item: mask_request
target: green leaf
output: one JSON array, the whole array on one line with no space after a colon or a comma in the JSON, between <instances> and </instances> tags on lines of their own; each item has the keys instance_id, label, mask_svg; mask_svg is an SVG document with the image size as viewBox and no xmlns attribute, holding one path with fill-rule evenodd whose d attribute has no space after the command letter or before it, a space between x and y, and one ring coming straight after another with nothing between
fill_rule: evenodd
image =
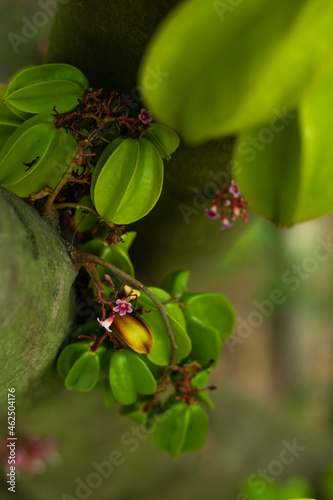
<instances>
[{"instance_id":1,"label":"green leaf","mask_svg":"<svg viewBox=\"0 0 333 500\"><path fill-rule=\"evenodd\" d=\"M82 354L88 351L88 348L91 342L84 341L79 342L71 344L65 347L61 353L58 359L57 365L57 369L62 378L65 380L72 367Z\"/></svg>"},{"instance_id":2,"label":"green leaf","mask_svg":"<svg viewBox=\"0 0 333 500\"><path fill-rule=\"evenodd\" d=\"M145 363L134 353L128 350L119 350L112 355L110 367L110 384L115 397L121 403L127 405L133 404L137 398L137 394L142 394L146 395L153 394L156 390L156 381Z\"/></svg>"},{"instance_id":3,"label":"green leaf","mask_svg":"<svg viewBox=\"0 0 333 500\"><path fill-rule=\"evenodd\" d=\"M182 301L185 306L185 315L186 321L190 318L198 321L207 326L217 330L219 333L221 342L225 342L231 334L235 323L235 315L230 301L221 293L195 293L185 292L182 297Z\"/></svg>"},{"instance_id":4,"label":"green leaf","mask_svg":"<svg viewBox=\"0 0 333 500\"><path fill-rule=\"evenodd\" d=\"M93 171L91 182L90 194L92 200L95 204L95 188L97 180L101 171L105 164L112 154L125 139L119 137L111 142L103 151Z\"/></svg>"},{"instance_id":5,"label":"green leaf","mask_svg":"<svg viewBox=\"0 0 333 500\"><path fill-rule=\"evenodd\" d=\"M190 271L184 270L179 271L175 271L168 274L165 278L162 284L162 288L169 292L172 297L182 297L183 293L187 291L187 283L190 275Z\"/></svg>"},{"instance_id":6,"label":"green leaf","mask_svg":"<svg viewBox=\"0 0 333 500\"><path fill-rule=\"evenodd\" d=\"M256 211L261 215L281 225L288 225L292 222L299 185L301 150L301 141L298 120L294 118L288 125L283 127L281 131L275 134L271 133L273 138L267 145L260 144L258 149L249 148L251 138L260 138L262 129L258 128L240 136L235 148L236 153L234 158L236 166L235 178L243 194L247 199L252 209ZM265 130L271 130L265 126Z\"/></svg>"},{"instance_id":7,"label":"green leaf","mask_svg":"<svg viewBox=\"0 0 333 500\"><path fill-rule=\"evenodd\" d=\"M333 62L331 58L328 66L306 94L300 104L298 118L291 121L288 117L284 117L285 123L281 130L273 134L270 128L257 129L243 135L239 138L234 159L236 164L235 177L242 191L255 211L279 225L287 226L327 214L333 210L333 191L330 187L332 176L333 148L329 135L333 125L333 117L326 111L333 103ZM270 142L257 145L260 149L248 148L252 138L269 138L271 134Z\"/></svg>"},{"instance_id":8,"label":"green leaf","mask_svg":"<svg viewBox=\"0 0 333 500\"><path fill-rule=\"evenodd\" d=\"M15 130L13 127L5 125L0 125L0 152L4 145L11 136L12 134Z\"/></svg>"},{"instance_id":9,"label":"green leaf","mask_svg":"<svg viewBox=\"0 0 333 500\"><path fill-rule=\"evenodd\" d=\"M98 354L87 351L81 355L74 364L68 374L65 380L65 384L66 388L70 389L74 389L85 392L93 389L97 382L99 377L100 364Z\"/></svg>"},{"instance_id":10,"label":"green leaf","mask_svg":"<svg viewBox=\"0 0 333 500\"><path fill-rule=\"evenodd\" d=\"M67 133L63 128L57 131L58 136L41 161L39 160L32 168L28 170L28 175L22 180L12 185L7 185L6 188L21 197L27 197L32 193L37 193L47 185L53 188L57 185L73 159L77 151L77 144L73 136Z\"/></svg>"},{"instance_id":11,"label":"green leaf","mask_svg":"<svg viewBox=\"0 0 333 500\"><path fill-rule=\"evenodd\" d=\"M189 422L188 424L186 437L181 452L193 452L198 450L202 448L206 441L207 437L209 420L207 415L203 408L197 404L194 404L186 408L188 415Z\"/></svg>"},{"instance_id":12,"label":"green leaf","mask_svg":"<svg viewBox=\"0 0 333 500\"><path fill-rule=\"evenodd\" d=\"M98 175L94 185L92 198L101 217L116 224L128 224L140 219L150 212L158 200L161 192L163 180L163 162L157 149L151 142L144 139L124 139L105 162L100 171L98 163L96 169Z\"/></svg>"},{"instance_id":13,"label":"green leaf","mask_svg":"<svg viewBox=\"0 0 333 500\"><path fill-rule=\"evenodd\" d=\"M132 245L137 235L138 234L134 231L129 231L129 232L123 235L122 234L122 238L123 242L121 242L121 246L128 251Z\"/></svg>"},{"instance_id":14,"label":"green leaf","mask_svg":"<svg viewBox=\"0 0 333 500\"><path fill-rule=\"evenodd\" d=\"M95 215L87 211L80 209L76 209L74 219L75 225L78 229L78 231L83 232L90 232L98 227L98 220ZM89 195L85 195L80 199L79 204L95 210L94 205L93 205Z\"/></svg>"},{"instance_id":15,"label":"green leaf","mask_svg":"<svg viewBox=\"0 0 333 500\"><path fill-rule=\"evenodd\" d=\"M161 157L164 159L171 160L171 155L178 147L180 143L180 140L177 134L170 128L160 124L153 123L149 129L144 133L144 137L150 140L156 147L160 153Z\"/></svg>"},{"instance_id":16,"label":"green leaf","mask_svg":"<svg viewBox=\"0 0 333 500\"><path fill-rule=\"evenodd\" d=\"M332 174L333 154L333 146L330 133L333 127L333 116L328 110L333 106L333 58L331 57L326 68L301 102L299 110L301 129L302 152L301 169L299 176L299 181L297 201L292 219L293 223L307 220L327 214L333 210L333 178Z\"/></svg>"},{"instance_id":17,"label":"green leaf","mask_svg":"<svg viewBox=\"0 0 333 500\"><path fill-rule=\"evenodd\" d=\"M102 382L103 386L103 394L104 404L106 408L112 407L116 402L117 404L117 400L114 395L111 388L109 379L104 378Z\"/></svg>"},{"instance_id":18,"label":"green leaf","mask_svg":"<svg viewBox=\"0 0 333 500\"><path fill-rule=\"evenodd\" d=\"M182 452L192 452L201 448L206 441L208 424L208 417L202 408L198 405L188 406L180 402L161 415L156 417L155 426L151 434L151 441L154 446L170 453L171 457L174 459Z\"/></svg>"},{"instance_id":19,"label":"green leaf","mask_svg":"<svg viewBox=\"0 0 333 500\"><path fill-rule=\"evenodd\" d=\"M165 309L168 315L178 322L186 330L186 324L183 312L180 306L177 302L173 302L167 303L174 298L170 294L162 289L155 287L147 287L150 291L161 303L165 305ZM157 310L156 306L152 300L142 292L138 303L148 310L153 309Z\"/></svg>"},{"instance_id":20,"label":"green leaf","mask_svg":"<svg viewBox=\"0 0 333 500\"><path fill-rule=\"evenodd\" d=\"M152 310L148 313L143 313L142 317L150 327L152 331L155 340L155 344L148 356L151 361L157 365L164 366L169 364L171 356L171 345L162 316L157 310ZM177 346L176 357L176 361L178 362L185 358L189 354L191 347L191 341L186 331L183 326L170 316L169 317L169 321L175 340Z\"/></svg>"},{"instance_id":21,"label":"green leaf","mask_svg":"<svg viewBox=\"0 0 333 500\"><path fill-rule=\"evenodd\" d=\"M187 327L187 331L192 343L192 348L189 357L190 361L197 361L201 366L209 368L215 366L220 356L221 342L219 334L217 330L204 324L190 316L187 316L185 310L185 316Z\"/></svg>"},{"instance_id":22,"label":"green leaf","mask_svg":"<svg viewBox=\"0 0 333 500\"><path fill-rule=\"evenodd\" d=\"M138 304L143 306L145 310L150 311L142 313L142 318L147 322L151 329L155 340L155 344L148 356L149 360L157 365L164 366L169 365L171 354L171 345L169 337L167 335L166 328L162 317L155 305L147 296L142 293L138 300ZM182 360L189 354L191 347L191 342L186 330L186 324L183 312L177 303L170 303L165 306L166 311L168 316L171 328L177 345L176 358L177 362ZM172 298L168 293L161 289L153 287L148 288L160 302L164 303Z\"/></svg>"},{"instance_id":23,"label":"green leaf","mask_svg":"<svg viewBox=\"0 0 333 500\"><path fill-rule=\"evenodd\" d=\"M64 113L69 111L75 107L78 103L78 99L82 97L83 92L89 85L88 81L81 71L73 66L57 63L27 68L16 74L12 79L8 86L4 99L7 102L13 107L23 112L39 114L40 113L52 113L54 105L59 113Z\"/></svg>"},{"instance_id":24,"label":"green leaf","mask_svg":"<svg viewBox=\"0 0 333 500\"><path fill-rule=\"evenodd\" d=\"M30 169L26 172L27 167L21 162L28 162L40 155L40 161L47 152L57 136L57 131L52 124L53 118L49 115L39 115L28 120L18 127L0 151L0 181L7 180L6 185L17 182L29 174ZM37 161L33 168L37 168Z\"/></svg>"},{"instance_id":25,"label":"green leaf","mask_svg":"<svg viewBox=\"0 0 333 500\"><path fill-rule=\"evenodd\" d=\"M303 92L315 76L317 70L332 51L332 35L333 7L330 0L295 0L291 2L256 0L241 2L235 7L218 0L211 2L204 0L186 0L175 8L160 26L150 43L142 61L139 73L139 83L144 88L147 104L157 119L179 132L187 142L196 143L248 129L271 118L274 108L286 109L294 107ZM152 86L152 68L158 73L158 84Z\"/></svg>"}]
</instances>

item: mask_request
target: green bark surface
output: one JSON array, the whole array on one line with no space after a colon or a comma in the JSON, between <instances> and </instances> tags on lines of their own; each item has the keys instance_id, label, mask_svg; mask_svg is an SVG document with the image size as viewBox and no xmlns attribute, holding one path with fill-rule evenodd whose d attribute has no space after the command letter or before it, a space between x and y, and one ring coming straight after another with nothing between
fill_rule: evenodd
<instances>
[{"instance_id":1,"label":"green bark surface","mask_svg":"<svg viewBox=\"0 0 333 500\"><path fill-rule=\"evenodd\" d=\"M66 249L55 228L40 216L36 211L23 200L3 189L0 189L0 323L0 393L6 392L8 387L14 387L18 393L27 392L40 381L53 363L62 342L67 334L71 319L72 305L70 290L77 273L68 256Z\"/></svg>"}]
</instances>

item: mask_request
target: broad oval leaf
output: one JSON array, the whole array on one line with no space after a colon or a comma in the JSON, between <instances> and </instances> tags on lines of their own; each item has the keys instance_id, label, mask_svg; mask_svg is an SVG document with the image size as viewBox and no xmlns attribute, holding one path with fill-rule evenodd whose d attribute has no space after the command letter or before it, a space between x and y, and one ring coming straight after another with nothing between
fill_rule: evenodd
<instances>
[{"instance_id":1,"label":"broad oval leaf","mask_svg":"<svg viewBox=\"0 0 333 500\"><path fill-rule=\"evenodd\" d=\"M142 305L145 311L142 315L143 319L147 322L151 329L155 340L155 344L148 357L155 365L165 366L169 364L171 356L171 345L163 319L155 304L148 297L142 293L138 300L138 304ZM177 347L176 354L176 361L180 361L188 355L191 349L191 341L186 330L186 324L183 312L177 303L168 303L165 307ZM173 298L165 291L159 288L149 287L149 289L162 304Z\"/></svg>"},{"instance_id":2,"label":"broad oval leaf","mask_svg":"<svg viewBox=\"0 0 333 500\"><path fill-rule=\"evenodd\" d=\"M89 346L91 342L84 341L79 342L71 344L65 347L61 353L58 359L57 364L57 369L62 378L65 379L67 376L70 370L78 358L83 354L88 351Z\"/></svg>"},{"instance_id":3,"label":"broad oval leaf","mask_svg":"<svg viewBox=\"0 0 333 500\"><path fill-rule=\"evenodd\" d=\"M170 128L160 124L153 123L149 129L145 132L144 137L150 140L156 147L160 153L161 157L164 159L171 160L171 155L178 147L180 143L180 140L177 134Z\"/></svg>"},{"instance_id":4,"label":"broad oval leaf","mask_svg":"<svg viewBox=\"0 0 333 500\"><path fill-rule=\"evenodd\" d=\"M220 356L221 346L221 340L217 329L208 326L194 318L187 316L185 310L185 316L188 334L191 340L192 347L189 356L189 361L197 361L203 368L211 368L215 366Z\"/></svg>"},{"instance_id":5,"label":"broad oval leaf","mask_svg":"<svg viewBox=\"0 0 333 500\"><path fill-rule=\"evenodd\" d=\"M121 350L114 353L111 358L110 369L110 382L113 393L117 400L121 403L127 405L133 404L137 398L137 394L147 395L152 394L156 391L156 381L145 363L135 354L126 350Z\"/></svg>"},{"instance_id":6,"label":"broad oval leaf","mask_svg":"<svg viewBox=\"0 0 333 500\"><path fill-rule=\"evenodd\" d=\"M150 436L151 441L154 446L165 451L169 452L173 459L177 458L181 452L192 452L202 448L207 438L208 422L208 417L204 410L199 405L195 404L188 406L182 403L175 405L155 419L155 425Z\"/></svg>"},{"instance_id":7,"label":"broad oval leaf","mask_svg":"<svg viewBox=\"0 0 333 500\"><path fill-rule=\"evenodd\" d=\"M106 220L118 224L129 224L143 217L150 212L158 200L161 192L163 180L163 161L156 147L148 139L126 139L122 141L103 165L100 171L97 164L98 175L94 185L92 198L100 216Z\"/></svg>"},{"instance_id":8,"label":"broad oval leaf","mask_svg":"<svg viewBox=\"0 0 333 500\"><path fill-rule=\"evenodd\" d=\"M38 114L41 113L52 113L54 105L59 113L64 113L69 111L75 107L78 103L78 99L82 97L83 91L89 86L88 81L82 72L73 66L67 64L58 63L26 68L15 75L10 82L3 100L19 111Z\"/></svg>"},{"instance_id":9,"label":"broad oval leaf","mask_svg":"<svg viewBox=\"0 0 333 500\"><path fill-rule=\"evenodd\" d=\"M185 307L185 314L186 322L190 318L198 321L205 325L218 331L222 343L226 341L231 334L234 327L235 319L235 314L229 300L222 293L197 293L185 292L182 296L182 302Z\"/></svg>"},{"instance_id":10,"label":"broad oval leaf","mask_svg":"<svg viewBox=\"0 0 333 500\"><path fill-rule=\"evenodd\" d=\"M150 43L142 61L139 73L139 83L143 88L147 104L158 120L178 131L188 143L198 143L224 135L242 131L268 120L272 115L274 108L287 109L295 106L304 90L312 80L318 68L332 51L332 37L333 7L330 0L295 0L291 2L276 0L253 0L239 3L235 7L224 1L186 0L175 8L160 26Z\"/></svg>"},{"instance_id":11,"label":"broad oval leaf","mask_svg":"<svg viewBox=\"0 0 333 500\"><path fill-rule=\"evenodd\" d=\"M65 384L66 388L71 389L75 389L79 391L86 392L92 390L95 386L98 380L100 367L99 357L94 353L87 351L80 356L74 364L68 374L65 380Z\"/></svg>"}]
</instances>

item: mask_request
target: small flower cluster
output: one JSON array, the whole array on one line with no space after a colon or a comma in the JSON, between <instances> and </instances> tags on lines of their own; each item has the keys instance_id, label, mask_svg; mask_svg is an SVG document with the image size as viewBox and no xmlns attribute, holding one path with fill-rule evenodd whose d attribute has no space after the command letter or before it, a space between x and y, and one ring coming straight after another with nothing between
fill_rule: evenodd
<instances>
[{"instance_id":1,"label":"small flower cluster","mask_svg":"<svg viewBox=\"0 0 333 500\"><path fill-rule=\"evenodd\" d=\"M241 196L241 192L238 186L233 179L230 186L224 189L219 193L215 197L212 201L212 204L210 208L205 210L207 217L213 220L220 219L221 223L221 231L232 227L234 221L239 217L246 223L248 220L248 204L245 198Z\"/></svg>"},{"instance_id":2,"label":"small flower cluster","mask_svg":"<svg viewBox=\"0 0 333 500\"><path fill-rule=\"evenodd\" d=\"M98 318L96 319L99 323L107 332L112 333L110 328L117 313L119 316L123 316L127 314L132 314L133 310L132 306L128 300L132 300L135 296L131 290L127 289L128 295L122 298L117 299L115 303L116 304L112 309L113 313L103 321ZM110 276L106 274L105 277L107 283L113 288L115 288Z\"/></svg>"}]
</instances>

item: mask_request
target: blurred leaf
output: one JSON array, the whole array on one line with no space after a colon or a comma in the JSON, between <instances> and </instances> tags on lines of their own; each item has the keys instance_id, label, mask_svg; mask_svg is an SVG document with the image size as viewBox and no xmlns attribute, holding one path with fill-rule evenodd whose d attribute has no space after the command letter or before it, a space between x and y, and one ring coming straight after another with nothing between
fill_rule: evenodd
<instances>
[{"instance_id":1,"label":"blurred leaf","mask_svg":"<svg viewBox=\"0 0 333 500\"><path fill-rule=\"evenodd\" d=\"M156 424L151 434L151 441L154 446L170 453L171 457L174 459L182 452L191 452L200 449L204 444L206 440L208 423L208 417L202 408L196 404L190 406L180 403L172 407L163 414L156 417Z\"/></svg>"},{"instance_id":2,"label":"blurred leaf","mask_svg":"<svg viewBox=\"0 0 333 500\"><path fill-rule=\"evenodd\" d=\"M139 82L143 86L148 105L159 120L178 131L187 142L196 143L245 130L267 120L272 117L274 108L284 109L294 107L302 92L312 80L318 67L332 50L332 36L333 6L329 0L295 0L291 2L256 0L241 3L227 12L225 1L187 0L174 9L156 32L143 58L139 75ZM161 73L158 84L151 85L151 68L158 68Z\"/></svg>"},{"instance_id":3,"label":"blurred leaf","mask_svg":"<svg viewBox=\"0 0 333 500\"><path fill-rule=\"evenodd\" d=\"M327 214L333 210L333 177L332 173L333 149L330 135L333 124L333 118L326 108L333 105L333 59L329 63L321 75L306 94L300 104L298 119L290 121L275 135L269 127L253 130L249 133L241 135L236 146L235 163L235 172L236 178L244 195L248 199L250 206L260 214L280 225L287 226ZM256 148L248 146L253 143L253 138L261 139L265 144L257 144Z\"/></svg>"}]
</instances>

